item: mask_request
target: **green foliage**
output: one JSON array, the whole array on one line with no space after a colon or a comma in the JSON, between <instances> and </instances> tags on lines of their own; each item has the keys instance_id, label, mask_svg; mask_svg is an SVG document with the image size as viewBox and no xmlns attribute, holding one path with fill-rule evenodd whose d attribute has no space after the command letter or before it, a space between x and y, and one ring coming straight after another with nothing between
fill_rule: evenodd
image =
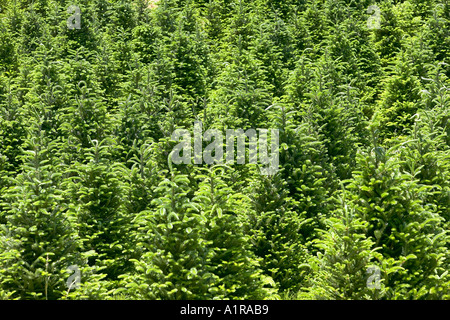
<instances>
[{"instance_id":1,"label":"green foliage","mask_svg":"<svg viewBox=\"0 0 450 320\"><path fill-rule=\"evenodd\" d=\"M205 220L205 234L204 239L208 241L206 261L207 267L217 280L210 285L208 291L212 295L208 298L218 299L256 299L273 298L275 290L270 288L276 286L270 276L261 274L259 267L259 260L252 253L253 244L250 238L246 235L245 228L255 229L248 217L253 215L248 198L241 193L233 192L231 187L226 184L231 179L228 167L217 166L200 171L194 178L200 181L193 200L200 208L200 213Z\"/></svg>"},{"instance_id":2,"label":"green foliage","mask_svg":"<svg viewBox=\"0 0 450 320\"><path fill-rule=\"evenodd\" d=\"M61 191L57 187L60 175L54 171L55 165L51 155L55 147L55 143L44 145L48 142L42 136L40 140L33 138L27 142L27 148L24 158L24 168L26 173L19 174L14 180L14 184L6 190L4 205L6 209L6 224L2 226L0 245L1 249L0 262L1 268L2 290L12 298L25 299L60 299L65 289L66 268L70 265L80 264L82 260L81 241L76 232L74 216L70 214L62 199Z\"/></svg>"},{"instance_id":3,"label":"green foliage","mask_svg":"<svg viewBox=\"0 0 450 320\"><path fill-rule=\"evenodd\" d=\"M205 240L200 236L201 228L201 216L195 212L194 208L186 196L188 191L189 179L185 176L172 173L170 178L162 181L155 190L159 197L154 199L155 210L140 212L135 218L141 233L139 246L144 246L146 250L138 261L133 259L137 273L126 280L129 291L135 298L154 299L194 299L208 290L208 276L200 266Z\"/></svg>"},{"instance_id":4,"label":"green foliage","mask_svg":"<svg viewBox=\"0 0 450 320\"><path fill-rule=\"evenodd\" d=\"M315 242L320 251L317 255L309 260L309 267L311 271L306 287L300 292L298 298L303 299L351 300L378 299L383 296L387 288L377 278L370 289L368 271L375 271L378 266L372 263L377 256L374 246L374 242L366 235L369 223L358 218L354 205L344 198L339 198L335 216L326 220L327 230L323 232L323 236Z\"/></svg>"},{"instance_id":5,"label":"green foliage","mask_svg":"<svg viewBox=\"0 0 450 320\"><path fill-rule=\"evenodd\" d=\"M76 3L53 0L0 1L0 299L332 299L450 299L449 259L450 191L449 1L253 0L80 0ZM203 133L208 129L279 129L279 171L266 177L257 164L172 164L173 132L181 128L192 134L194 121L202 121ZM68 28L69 4L80 7L81 28ZM372 286L370 280L379 275L379 285ZM379 26L368 22L379 18Z\"/></svg>"},{"instance_id":6,"label":"green foliage","mask_svg":"<svg viewBox=\"0 0 450 320\"><path fill-rule=\"evenodd\" d=\"M401 170L399 160L392 149L385 151L382 147L376 146L371 154L359 155L360 171L355 171L355 178L348 187L355 192L354 200L357 205L357 211L360 217L369 223L367 234L376 241L375 245L381 247L379 252L383 255L383 259L392 259L400 264L402 269L388 278L385 283L388 288L387 298L404 299L440 299L446 294L445 289L435 282L442 278L444 284L446 280L445 268L447 264L446 247L446 233L444 229L444 220L426 200L425 195L430 192L430 186L418 182L419 168L412 166L413 172L409 173Z\"/></svg>"},{"instance_id":7,"label":"green foliage","mask_svg":"<svg viewBox=\"0 0 450 320\"><path fill-rule=\"evenodd\" d=\"M303 229L307 229L312 219L307 219L304 214L299 214L293 210L294 200L288 196L288 192L285 188L286 183L281 179L281 173L271 177L256 177L252 184L252 203L255 210L247 213L252 244L252 248L256 255L262 258L262 270L273 278L279 287L280 291L297 291L305 276L304 264L308 256L308 251L305 245L306 239Z\"/></svg>"},{"instance_id":8,"label":"green foliage","mask_svg":"<svg viewBox=\"0 0 450 320\"><path fill-rule=\"evenodd\" d=\"M87 151L86 159L88 164L74 163L73 167L66 170L65 174L67 178L63 183L70 202L70 211L76 214L77 218L78 232L87 250L94 250L97 255L91 257L88 265L105 267L106 279L114 280L126 270L130 268L128 260L127 249L131 244L128 240L128 228L131 218L123 212L123 202L124 182L118 179L126 172L122 165L108 160L108 149L113 147L104 140L100 143L96 140L92 140L93 147Z\"/></svg>"},{"instance_id":9,"label":"green foliage","mask_svg":"<svg viewBox=\"0 0 450 320\"><path fill-rule=\"evenodd\" d=\"M268 297L273 292L264 286L273 282L270 277L263 276L258 267L258 260L251 253L248 238L243 233L240 223L246 207L237 193L232 200L228 198L229 190L217 171L222 168L207 170L206 175L199 172L194 178L201 181L191 202L187 197L189 190L189 180L187 176L171 172L171 178L161 182L155 191L162 196L154 200L155 211L142 211L136 218L136 222L139 226L141 240L146 249L140 260L134 260L138 273L126 279L129 294L136 298L167 299L260 299Z\"/></svg>"}]
</instances>

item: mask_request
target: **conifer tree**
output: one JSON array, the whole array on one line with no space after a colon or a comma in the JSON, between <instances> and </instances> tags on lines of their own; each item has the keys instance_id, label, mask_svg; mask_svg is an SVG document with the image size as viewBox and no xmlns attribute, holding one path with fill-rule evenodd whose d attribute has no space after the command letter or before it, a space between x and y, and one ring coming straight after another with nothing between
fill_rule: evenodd
<instances>
[{"instance_id":1,"label":"conifer tree","mask_svg":"<svg viewBox=\"0 0 450 320\"><path fill-rule=\"evenodd\" d=\"M304 226L301 231L306 242L313 240L317 236L315 229L323 225L323 219L328 215L329 207L328 199L334 186L332 169L329 165L325 147L323 143L319 138L317 133L308 123L303 122L294 130L286 126L285 138L282 140L285 145L280 151L280 162L283 166L282 176L287 183L287 188L291 197L293 198L293 209L299 217L306 219L311 219L310 223Z\"/></svg>"},{"instance_id":2,"label":"conifer tree","mask_svg":"<svg viewBox=\"0 0 450 320\"><path fill-rule=\"evenodd\" d=\"M119 275L132 266L128 261L126 252L131 244L128 240L128 231L130 219L123 209L123 202L124 182L119 178L125 176L126 172L122 165L109 160L111 150L114 145L105 140L100 143L96 140L92 140L92 147L88 149L86 157L87 163L75 163L66 169L66 178L63 184L67 195L66 199L70 204L70 210L76 215L77 229L86 250L92 250L96 253L88 261L89 266L93 266L104 269L103 271L106 275L106 280L112 281L117 280Z\"/></svg>"},{"instance_id":3,"label":"conifer tree","mask_svg":"<svg viewBox=\"0 0 450 320\"><path fill-rule=\"evenodd\" d=\"M206 249L206 240L202 238L201 230L204 226L204 220L195 208L187 196L189 189L189 178L171 170L169 178L164 178L155 190L159 196L152 201L156 209L143 211L135 217L135 222L140 225L141 240L138 244L146 249L140 260L133 260L137 272L127 276L122 276L127 283L127 295L131 295L135 299L203 299L208 291L211 274L201 267Z\"/></svg>"},{"instance_id":4,"label":"conifer tree","mask_svg":"<svg viewBox=\"0 0 450 320\"><path fill-rule=\"evenodd\" d=\"M206 297L217 299L260 299L274 297L275 285L271 276L262 274L257 257L253 253L252 246L255 242L244 231L249 227L253 230L252 222L247 219L261 212L250 213L251 208L247 197L237 192L231 195L232 189L227 184L230 168L220 165L209 168L201 168L195 178L201 180L193 200L200 208L200 214L205 221L203 236L207 248L204 269L211 273L214 279L210 285ZM289 258L285 256L278 259Z\"/></svg>"},{"instance_id":5,"label":"conifer tree","mask_svg":"<svg viewBox=\"0 0 450 320\"><path fill-rule=\"evenodd\" d=\"M6 216L7 223L2 229L0 262L1 268L1 287L11 298L28 299L57 299L62 297L66 289L67 267L76 264L80 264L84 261L81 252L81 240L76 231L74 217L68 211L63 201L63 196L57 187L59 183L59 174L53 170L55 162L52 156L55 145L42 136L42 132L37 132L35 136L28 139L26 145L27 149L24 156L23 172L13 179L13 185L6 190L5 200Z\"/></svg>"},{"instance_id":6,"label":"conifer tree","mask_svg":"<svg viewBox=\"0 0 450 320\"><path fill-rule=\"evenodd\" d=\"M265 274L272 277L281 292L286 291L294 292L298 291L305 276L305 270L304 266L309 256L306 247L306 238L301 229L311 223L311 219L307 219L305 213L298 213L293 210L293 199L289 196L285 181L281 178L282 172L272 176L265 176L261 175L254 177L250 187L253 210L246 214L249 224L249 232L251 236L252 249L258 257L262 258L261 267Z\"/></svg>"},{"instance_id":7,"label":"conifer tree","mask_svg":"<svg viewBox=\"0 0 450 320\"><path fill-rule=\"evenodd\" d=\"M410 127L411 123L411 115L415 114L418 108L419 95L420 87L420 83L418 79L407 60L406 56L403 54L398 59L395 65L392 76L387 79L384 92L381 95L381 100L379 108L380 122L381 128L386 137L390 137L394 134L397 135L405 133L404 129Z\"/></svg>"},{"instance_id":8,"label":"conifer tree","mask_svg":"<svg viewBox=\"0 0 450 320\"><path fill-rule=\"evenodd\" d=\"M449 299L450 153L449 96L450 1L336 0L76 0L0 0L0 299L261 299L266 298L357 299ZM193 121L201 121L204 133L207 129L279 130L279 171L263 177L260 165L172 164L168 159L175 146L171 138L177 128L193 133ZM374 289L371 283L375 276L380 278ZM203 151L209 143L203 138Z\"/></svg>"},{"instance_id":9,"label":"conifer tree","mask_svg":"<svg viewBox=\"0 0 450 320\"><path fill-rule=\"evenodd\" d=\"M321 237L314 241L319 249L317 255L308 261L311 272L305 287L299 293L297 298L306 299L354 300L371 299L378 299L383 296L385 289L381 279L375 279L376 283L369 285L367 270L380 270L374 260L377 255L373 249L374 243L371 238L366 236L369 223L359 218L354 205L341 196L338 200L338 207L331 217L326 220L327 229L322 231Z\"/></svg>"},{"instance_id":10,"label":"conifer tree","mask_svg":"<svg viewBox=\"0 0 450 320\"><path fill-rule=\"evenodd\" d=\"M446 293L445 285L447 276L444 271L447 264L446 236L443 227L443 218L438 215L432 206L425 202L422 193L430 191L430 187L418 184L418 167L411 174L400 169L400 162L392 149L386 150L378 144L374 138L373 143L375 147L370 154L358 154L358 169L354 174L354 180L350 183L349 189L354 191L354 199L359 217L369 223L367 234L375 241L375 246L381 246L380 252L385 260L393 259L393 264L403 268L385 279L385 284L388 289L386 299L431 299L442 298Z\"/></svg>"}]
</instances>

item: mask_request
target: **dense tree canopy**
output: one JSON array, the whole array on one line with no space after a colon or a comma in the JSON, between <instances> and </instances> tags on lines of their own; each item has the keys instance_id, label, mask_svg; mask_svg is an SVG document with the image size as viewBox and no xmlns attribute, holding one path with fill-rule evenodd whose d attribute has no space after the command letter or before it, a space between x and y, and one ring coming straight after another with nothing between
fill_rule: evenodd
<instances>
[{"instance_id":1,"label":"dense tree canopy","mask_svg":"<svg viewBox=\"0 0 450 320\"><path fill-rule=\"evenodd\" d=\"M351 1L347 0L245 0L0 0L0 299L450 299L450 3L446 0ZM174 131L182 128L194 140L194 122L201 122L203 130L214 129L225 134L227 129L279 129L279 170L265 176L259 164L219 163L173 163Z\"/></svg>"}]
</instances>

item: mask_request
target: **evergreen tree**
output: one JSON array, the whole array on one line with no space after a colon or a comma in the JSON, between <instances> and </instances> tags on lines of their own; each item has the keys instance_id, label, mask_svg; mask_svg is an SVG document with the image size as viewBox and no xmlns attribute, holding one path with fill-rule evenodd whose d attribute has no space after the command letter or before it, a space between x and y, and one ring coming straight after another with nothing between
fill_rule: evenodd
<instances>
[{"instance_id":1,"label":"evergreen tree","mask_svg":"<svg viewBox=\"0 0 450 320\"><path fill-rule=\"evenodd\" d=\"M75 163L66 169L66 178L63 184L67 195L66 199L70 204L70 210L76 215L77 229L86 250L95 250L95 255L91 256L88 262L90 266L101 267L106 275L106 280L114 281L132 265L128 261L127 250L131 244L128 240L128 230L130 223L130 217L123 211L123 203L124 181L119 180L126 172L121 164L112 162L108 157L113 146L105 140L100 143L96 140L92 140L92 146L87 152L86 159L90 162L84 163Z\"/></svg>"},{"instance_id":2,"label":"evergreen tree","mask_svg":"<svg viewBox=\"0 0 450 320\"><path fill-rule=\"evenodd\" d=\"M140 260L133 260L137 273L124 277L127 284L127 294L136 299L201 299L208 292L211 275L202 267L206 249L206 240L202 238L201 230L206 222L187 196L189 189L189 180L187 176L171 171L169 178L164 178L155 190L159 196L152 201L156 209L142 211L134 218L139 227L141 234L139 245L146 249Z\"/></svg>"},{"instance_id":3,"label":"evergreen tree","mask_svg":"<svg viewBox=\"0 0 450 320\"><path fill-rule=\"evenodd\" d=\"M275 290L270 288L276 286L271 276L262 274L257 257L252 252L253 241L246 233L246 228L255 229L248 217L253 216L248 198L242 194L233 191L226 181L230 179L230 168L223 166L214 166L200 171L194 178L201 181L192 201L200 207L200 213L205 222L203 237L207 246L205 269L209 271L216 280L212 282L208 289L209 293L206 297L216 299L261 299L274 297Z\"/></svg>"},{"instance_id":4,"label":"evergreen tree","mask_svg":"<svg viewBox=\"0 0 450 320\"><path fill-rule=\"evenodd\" d=\"M252 249L258 257L263 258L261 266L266 275L271 276L281 291L297 292L305 276L304 265L308 257L308 251L305 246L306 238L301 229L312 220L306 218L304 213L298 213L293 210L293 200L289 197L285 182L281 177L282 173L278 173L274 176L265 176L261 175L253 178L251 185L253 210L246 214L249 224L249 231L251 235Z\"/></svg>"},{"instance_id":5,"label":"evergreen tree","mask_svg":"<svg viewBox=\"0 0 450 320\"><path fill-rule=\"evenodd\" d=\"M74 3L57 0L0 0L0 299L249 299L282 298L305 299L449 299L450 132L449 119L449 29L450 1L336 0L78 0ZM177 128L193 134L193 121L201 121L204 133L207 129L279 130L279 171L264 176L260 165L173 164L169 158L175 147L171 136ZM210 143L203 138L203 151Z\"/></svg>"},{"instance_id":6,"label":"evergreen tree","mask_svg":"<svg viewBox=\"0 0 450 320\"><path fill-rule=\"evenodd\" d=\"M76 264L81 265L84 257L81 253L81 240L76 231L75 218L69 211L62 201L63 196L57 187L60 181L58 173L54 171L55 161L52 157L55 145L44 138L38 131L37 135L28 139L26 144L27 148L24 158L24 172L13 179L12 184L6 191L5 199L6 217L7 222L2 229L0 242L1 250L0 258L1 272L1 289L12 298L27 299L57 299L62 297L66 289L67 267Z\"/></svg>"},{"instance_id":7,"label":"evergreen tree","mask_svg":"<svg viewBox=\"0 0 450 320\"><path fill-rule=\"evenodd\" d=\"M344 198L338 198L338 207L332 216L326 220L328 230L322 230L322 236L314 242L320 250L315 257L309 259L309 267L311 272L306 285L296 298L311 299L349 300L378 299L383 296L385 289L381 279L375 279L376 283L372 284L368 280L367 271L380 269L373 261L377 258L376 251L372 250L374 242L366 235L369 223L358 218L354 205Z\"/></svg>"},{"instance_id":8,"label":"evergreen tree","mask_svg":"<svg viewBox=\"0 0 450 320\"><path fill-rule=\"evenodd\" d=\"M393 259L396 265L404 268L385 279L385 284L388 290L386 297L390 299L435 299L447 294L445 287L446 278L445 267L447 263L446 236L443 227L443 220L429 204L424 201L423 194L430 191L430 187L418 184L418 167L411 174L400 169L400 162L392 149L386 150L374 141L375 147L370 154L358 155L358 169L354 174L354 180L350 183L349 188L354 191L354 199L359 217L369 223L367 235L376 241L375 246L381 246L380 252L386 260Z\"/></svg>"}]
</instances>

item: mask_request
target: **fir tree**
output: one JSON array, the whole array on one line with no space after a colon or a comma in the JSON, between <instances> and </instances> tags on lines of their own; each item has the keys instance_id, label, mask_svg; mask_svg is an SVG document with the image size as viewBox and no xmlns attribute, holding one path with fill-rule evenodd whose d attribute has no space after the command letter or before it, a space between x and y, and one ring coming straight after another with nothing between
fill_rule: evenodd
<instances>
[{"instance_id":1,"label":"fir tree","mask_svg":"<svg viewBox=\"0 0 450 320\"><path fill-rule=\"evenodd\" d=\"M338 198L338 207L331 217L326 220L327 230L323 230L320 238L314 241L319 249L318 255L309 260L309 267L311 271L307 284L299 293L297 298L310 299L351 300L378 299L384 295L385 289L381 279L375 279L376 283L369 283L367 272L371 267L374 271L380 268L374 262L377 256L375 250L373 250L374 242L366 235L369 223L359 218L354 205L344 198Z\"/></svg>"},{"instance_id":2,"label":"fir tree","mask_svg":"<svg viewBox=\"0 0 450 320\"><path fill-rule=\"evenodd\" d=\"M193 200L200 208L200 214L205 221L204 232L204 237L207 248L205 259L205 270L209 271L215 279L209 286L207 297L211 299L260 299L274 297L274 288L275 284L271 276L262 274L257 257L254 256L252 248L253 241L245 232L247 226L254 230L252 222L247 219L252 216L248 198L242 194L234 192L231 197L232 189L227 184L230 169L225 166L216 166L200 171L194 178L201 180Z\"/></svg>"},{"instance_id":3,"label":"fir tree","mask_svg":"<svg viewBox=\"0 0 450 320\"><path fill-rule=\"evenodd\" d=\"M6 218L7 222L2 229L0 262L1 268L1 287L11 298L28 299L57 299L62 297L66 289L67 267L76 264L81 265L83 258L81 251L81 240L76 231L74 216L70 214L63 202L63 196L57 187L59 182L59 174L54 171L54 160L51 155L56 145L43 138L42 133L27 140L27 147L24 159L24 172L18 175L13 181L12 186L7 189L5 197Z\"/></svg>"},{"instance_id":4,"label":"fir tree","mask_svg":"<svg viewBox=\"0 0 450 320\"><path fill-rule=\"evenodd\" d=\"M348 187L355 192L354 199L359 217L369 223L368 234L372 239L376 241L375 246L381 246L380 252L385 260L394 259L394 264L403 268L386 279L385 284L388 289L387 299L403 299L436 298L446 294L445 281L437 280L446 277L445 271L447 253L445 232L443 228L443 220L429 204L425 202L422 193L430 191L430 187L418 184L418 167L411 174L400 169L400 162L392 149L386 150L374 141L375 147L371 153L365 155L359 154L358 159L359 168L354 174L354 179Z\"/></svg>"},{"instance_id":5,"label":"fir tree","mask_svg":"<svg viewBox=\"0 0 450 320\"><path fill-rule=\"evenodd\" d=\"M137 273L125 277L127 284L127 293L136 299L201 299L208 292L211 276L202 266L206 244L206 240L201 237L201 230L204 226L204 220L187 197L189 190L189 179L184 175L180 175L172 171L169 177L163 179L154 191L160 196L153 200L155 209L143 211L135 217L135 223L139 223L141 235L139 245L146 249L139 261L133 259Z\"/></svg>"}]
</instances>

